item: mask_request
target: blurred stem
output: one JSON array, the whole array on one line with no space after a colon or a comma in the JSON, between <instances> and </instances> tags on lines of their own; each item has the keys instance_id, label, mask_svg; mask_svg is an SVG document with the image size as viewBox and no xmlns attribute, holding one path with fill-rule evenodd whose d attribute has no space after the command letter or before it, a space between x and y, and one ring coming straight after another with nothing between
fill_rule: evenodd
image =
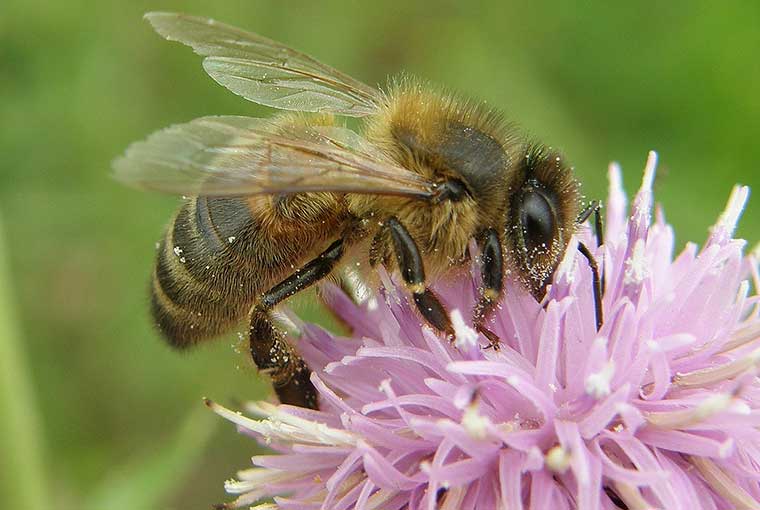
<instances>
[{"instance_id":1,"label":"blurred stem","mask_svg":"<svg viewBox=\"0 0 760 510\"><path fill-rule=\"evenodd\" d=\"M88 496L84 510L129 510L159 508L169 495L176 491L197 466L218 422L217 418L199 401L197 406L188 413L182 424L169 441L154 438L156 445L149 452L126 464L112 467L103 482Z\"/></svg>"},{"instance_id":2,"label":"blurred stem","mask_svg":"<svg viewBox=\"0 0 760 510\"><path fill-rule=\"evenodd\" d=\"M43 467L42 430L34 394L32 377L24 352L24 346L16 320L11 290L9 269L5 254L4 234L0 217L0 443L0 496L5 508L16 508L28 510L42 510L47 499L46 493L47 483Z\"/></svg>"}]
</instances>

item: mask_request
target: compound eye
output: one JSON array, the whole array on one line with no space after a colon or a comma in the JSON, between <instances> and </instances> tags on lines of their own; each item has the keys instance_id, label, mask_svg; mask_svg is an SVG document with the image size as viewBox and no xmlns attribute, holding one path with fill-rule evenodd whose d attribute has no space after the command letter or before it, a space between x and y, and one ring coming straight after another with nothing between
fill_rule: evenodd
<instances>
[{"instance_id":1,"label":"compound eye","mask_svg":"<svg viewBox=\"0 0 760 510\"><path fill-rule=\"evenodd\" d=\"M546 252L550 249L556 232L556 216L549 200L540 190L534 189L523 192L519 212L524 244L529 255Z\"/></svg>"}]
</instances>

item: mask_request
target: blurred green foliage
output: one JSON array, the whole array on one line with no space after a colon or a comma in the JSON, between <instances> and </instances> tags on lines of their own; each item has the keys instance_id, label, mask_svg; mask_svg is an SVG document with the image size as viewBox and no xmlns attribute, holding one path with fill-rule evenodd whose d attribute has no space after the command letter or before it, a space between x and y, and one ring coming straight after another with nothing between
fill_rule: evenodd
<instances>
[{"instance_id":1,"label":"blurred green foliage","mask_svg":"<svg viewBox=\"0 0 760 510\"><path fill-rule=\"evenodd\" d=\"M0 485L0 501L34 505L43 496L60 509L202 508L225 498L220 482L246 463L255 446L212 417L196 417L204 394L228 403L267 394L242 354L234 352L235 336L182 356L169 350L152 330L146 312L146 287L156 241L177 200L121 188L109 178L109 162L130 143L163 126L210 114L270 114L213 84L189 49L160 40L140 18L147 10L178 10L212 17L285 41L367 82L384 84L386 75L405 70L485 100L504 111L536 137L560 148L574 161L589 197L604 196L607 163L621 161L629 191L636 188L647 149L657 149L662 157L656 191L680 240L702 240L735 181L760 188L760 59L760 4L748 2L633 3L517 2L331 2L279 1L215 2L158 0L121 2L4 0L0 6L0 217L4 222L10 281L0 282L0 292L13 292L12 305L2 316L0 352L13 352L18 366L1 395L15 394L0 413L24 413L17 423L25 431L0 444L33 456L14 467L0 463L3 469L21 469L17 486ZM755 199L745 213L740 234L755 242L760 232L760 203ZM312 306L305 314L319 320L319 311Z\"/></svg>"}]
</instances>

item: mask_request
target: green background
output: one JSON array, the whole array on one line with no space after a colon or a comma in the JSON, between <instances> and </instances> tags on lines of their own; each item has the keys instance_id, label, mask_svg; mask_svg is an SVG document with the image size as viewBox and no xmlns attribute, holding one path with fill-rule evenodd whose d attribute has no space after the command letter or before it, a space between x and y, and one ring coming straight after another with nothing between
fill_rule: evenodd
<instances>
[{"instance_id":1,"label":"green background","mask_svg":"<svg viewBox=\"0 0 760 510\"><path fill-rule=\"evenodd\" d=\"M210 114L270 114L215 85L202 71L199 58L187 48L161 40L140 17L147 10L177 10L214 17L291 44L371 84L385 82L386 75L405 70L485 100L499 108L536 137L564 150L575 164L589 197L605 196L607 163L621 161L628 190L636 188L648 149L657 149L662 156L656 192L677 232L679 245L690 238L701 242L736 181L760 188L760 58L760 3L630 3L626 6L568 2L372 2L171 2L166 0L110 2L4 0L0 5L0 382L0 500L9 508L105 509L204 508L225 498L221 482L246 464L255 446L201 406L202 395L227 403L263 396L266 390L231 337L183 355L170 351L152 330L146 312L146 287L156 241L178 200L122 188L109 178L109 162L130 143L163 126ZM739 234L755 242L760 236L760 202L754 199L745 214ZM319 309L306 303L304 314L319 319Z\"/></svg>"}]
</instances>

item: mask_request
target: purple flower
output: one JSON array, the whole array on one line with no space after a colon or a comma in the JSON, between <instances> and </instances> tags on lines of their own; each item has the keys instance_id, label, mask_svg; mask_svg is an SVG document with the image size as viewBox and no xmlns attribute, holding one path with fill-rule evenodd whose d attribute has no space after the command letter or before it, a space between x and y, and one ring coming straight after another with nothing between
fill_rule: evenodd
<instances>
[{"instance_id":1,"label":"purple flower","mask_svg":"<svg viewBox=\"0 0 760 510\"><path fill-rule=\"evenodd\" d=\"M604 326L596 332L591 268L573 246L568 251L543 302L538 304L520 284L510 284L489 328L503 340L501 350L484 349L488 342L468 325L479 279L476 271L434 287L451 311L457 332L456 345L449 345L422 323L407 301L405 290L384 272L378 297L357 305L334 287L327 292L333 309L354 331L353 338L338 338L313 324L301 324L299 348L314 371L313 381L320 394L321 411L257 402L246 406L254 420L211 403L212 408L276 453L253 457L254 468L238 472L238 480L226 482L226 491L240 496L227 506L247 506L274 496L275 504L259 504L260 509L616 509L719 509L760 508L760 304L757 254L744 256L745 242L731 237L749 193L746 187L735 188L724 211L701 249L691 242L674 258L674 234L658 208L652 221L652 186L656 157L651 154L629 217L618 167L611 166L605 245L592 250L605 269ZM583 226L576 236L588 246L597 246L589 229Z\"/></svg>"}]
</instances>

